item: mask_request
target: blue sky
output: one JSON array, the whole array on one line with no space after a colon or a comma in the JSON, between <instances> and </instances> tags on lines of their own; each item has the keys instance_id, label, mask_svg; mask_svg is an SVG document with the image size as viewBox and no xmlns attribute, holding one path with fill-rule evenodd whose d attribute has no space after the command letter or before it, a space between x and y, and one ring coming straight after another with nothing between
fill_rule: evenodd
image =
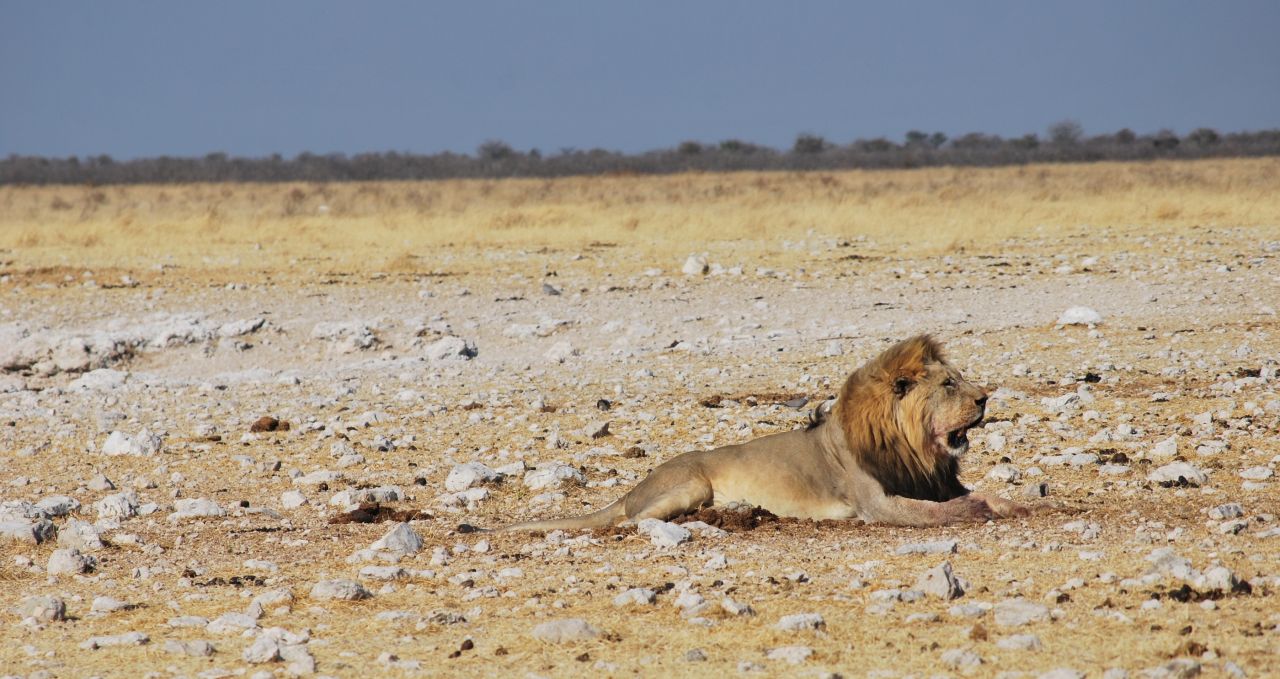
<instances>
[{"instance_id":1,"label":"blue sky","mask_svg":"<svg viewBox=\"0 0 1280 679\"><path fill-rule=\"evenodd\" d=\"M1071 117L1093 134L1129 127L1139 132L1207 126L1226 131L1280 128L1280 1L884 2L562 2L327 2L322 0L89 2L0 0L0 154L150 156L187 156L219 151L240 155L383 151L471 152L486 139L502 139L519 149L604 148L632 152L672 146L683 140L718 141L729 137L786 148L800 131L820 134L835 142L880 136L898 140L910 129L1021 135Z\"/></svg>"}]
</instances>

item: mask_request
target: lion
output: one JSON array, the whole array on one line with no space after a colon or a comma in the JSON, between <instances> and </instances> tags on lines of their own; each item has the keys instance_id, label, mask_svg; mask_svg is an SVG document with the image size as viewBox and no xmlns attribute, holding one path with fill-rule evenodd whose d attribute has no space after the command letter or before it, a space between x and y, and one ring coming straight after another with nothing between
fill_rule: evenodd
<instances>
[{"instance_id":1,"label":"lion","mask_svg":"<svg viewBox=\"0 0 1280 679\"><path fill-rule=\"evenodd\" d=\"M860 519L866 522L919 527L1028 515L1027 508L1003 498L973 494L959 481L959 459L969 448L967 432L983 421L987 396L983 390L969 382L944 357L941 344L927 334L900 341L853 372L845 382L830 413L820 406L807 427L717 449L685 453L663 463L621 498L597 512L577 517L517 523L496 529L500 531L583 529L635 523L650 518L665 520L709 506L738 502L759 507L779 516L813 519Z\"/></svg>"}]
</instances>

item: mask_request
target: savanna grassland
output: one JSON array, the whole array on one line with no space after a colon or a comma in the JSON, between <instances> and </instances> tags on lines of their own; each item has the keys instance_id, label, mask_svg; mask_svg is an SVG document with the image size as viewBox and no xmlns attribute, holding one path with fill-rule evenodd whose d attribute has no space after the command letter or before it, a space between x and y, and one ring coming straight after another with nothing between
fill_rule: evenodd
<instances>
[{"instance_id":1,"label":"savanna grassland","mask_svg":"<svg viewBox=\"0 0 1280 679\"><path fill-rule=\"evenodd\" d=\"M1275 499L1280 453L1280 159L887 171L709 174L407 183L0 187L0 675L29 676L878 676L1274 676L1280 646L1280 508ZM796 428L854 367L902 337L925 331L945 342L952 361L992 396L962 466L968 486L1045 508L1027 519L925 529L707 514L686 543L664 548L633 529L542 535L459 532L460 523L487 526L602 508L672 455ZM962 582L963 596L940 599L920 577L946 562ZM533 636L538 624L582 619L581 638L554 642ZM403 521L423 543L369 549ZM1072 306L1097 312L1092 324L1059 323Z\"/></svg>"}]
</instances>

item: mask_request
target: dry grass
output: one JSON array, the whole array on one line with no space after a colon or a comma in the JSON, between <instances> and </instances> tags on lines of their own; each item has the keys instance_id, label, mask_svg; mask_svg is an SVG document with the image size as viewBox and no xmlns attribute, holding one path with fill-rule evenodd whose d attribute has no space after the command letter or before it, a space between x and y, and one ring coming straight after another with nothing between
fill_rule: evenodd
<instances>
[{"instance_id":1,"label":"dry grass","mask_svg":"<svg viewBox=\"0 0 1280 679\"><path fill-rule=\"evenodd\" d=\"M490 245L573 247L599 241L638 245L661 254L687 252L690 240L762 251L777 250L776 241L816 234L839 237L863 236L919 253L996 243L1009 237L1061 236L1103 227L1114 230L1182 230L1209 225L1278 228L1280 216L1280 158L1141 163L814 173L685 174L676 176L321 184L70 187L0 187L0 244L20 266L142 267L167 262L187 267L282 266L314 257L348 269L391 270L417 267L446 248L462 252Z\"/></svg>"}]
</instances>

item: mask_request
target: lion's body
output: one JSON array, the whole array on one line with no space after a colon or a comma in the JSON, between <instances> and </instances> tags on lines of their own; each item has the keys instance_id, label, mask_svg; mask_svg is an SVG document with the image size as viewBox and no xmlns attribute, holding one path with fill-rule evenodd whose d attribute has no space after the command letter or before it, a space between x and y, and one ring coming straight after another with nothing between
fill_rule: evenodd
<instances>
[{"instance_id":1,"label":"lion's body","mask_svg":"<svg viewBox=\"0 0 1280 679\"><path fill-rule=\"evenodd\" d=\"M958 457L968 446L963 432L981 420L986 398L981 390L967 382L942 357L939 345L923 335L899 343L852 374L844 385L832 417L818 417L810 427L711 450L685 453L661 465L622 498L598 512L581 517L514 524L502 530L546 530L600 527L649 518L667 519L706 506L740 502L759 507L781 516L817 519L851 518L901 525L933 525L1022 514L1026 510L1006 500L973 496L958 480Z\"/></svg>"}]
</instances>

